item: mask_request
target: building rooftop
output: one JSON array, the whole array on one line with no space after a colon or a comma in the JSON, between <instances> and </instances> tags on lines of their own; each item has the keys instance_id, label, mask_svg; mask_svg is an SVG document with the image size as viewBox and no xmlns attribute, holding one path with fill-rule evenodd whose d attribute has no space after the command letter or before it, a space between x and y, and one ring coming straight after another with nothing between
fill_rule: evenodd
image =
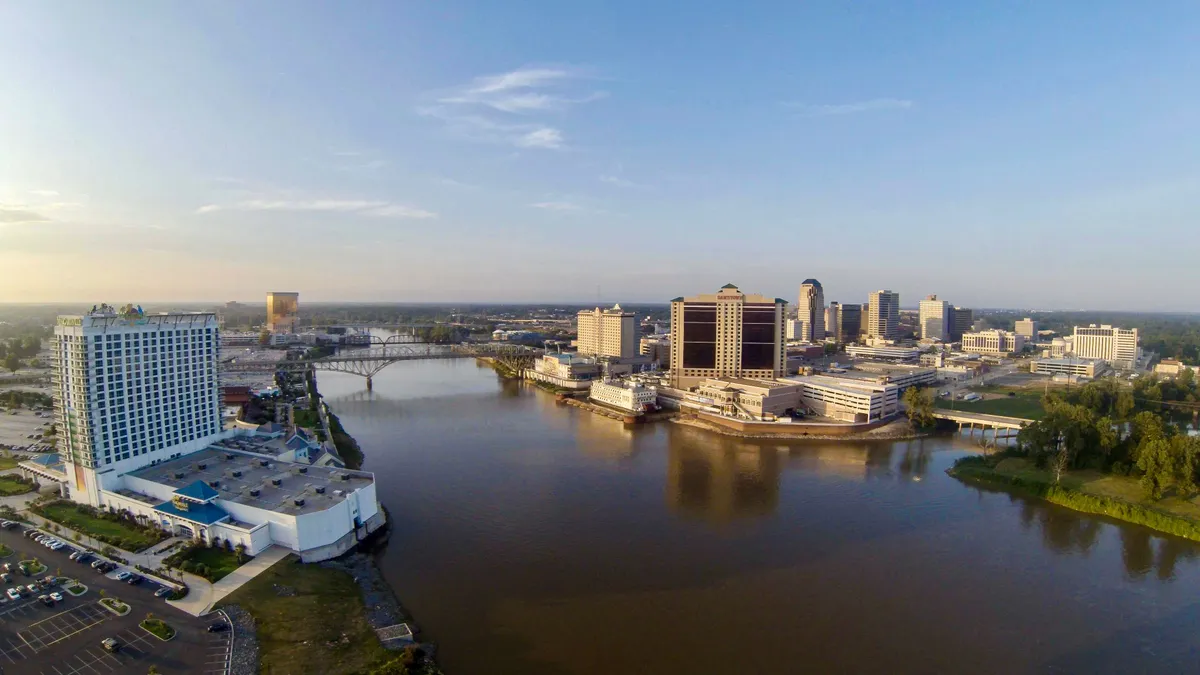
<instances>
[{"instance_id":1,"label":"building rooftop","mask_svg":"<svg viewBox=\"0 0 1200 675\"><path fill-rule=\"evenodd\" d=\"M188 485L173 491L177 495L200 501L206 501L213 498L218 497L218 493L206 483L201 480L196 480Z\"/></svg>"},{"instance_id":2,"label":"building rooftop","mask_svg":"<svg viewBox=\"0 0 1200 675\"><path fill-rule=\"evenodd\" d=\"M336 468L304 465L257 457L236 451L211 447L201 451L132 472L128 475L172 487L177 490L201 481L217 493L217 499L293 515L322 511L342 501L346 493L374 483L371 473Z\"/></svg>"},{"instance_id":3,"label":"building rooftop","mask_svg":"<svg viewBox=\"0 0 1200 675\"><path fill-rule=\"evenodd\" d=\"M188 504L182 509L174 503L168 501L155 506L156 511L207 525L231 518L228 513L219 507L211 503L195 504Z\"/></svg>"}]
</instances>

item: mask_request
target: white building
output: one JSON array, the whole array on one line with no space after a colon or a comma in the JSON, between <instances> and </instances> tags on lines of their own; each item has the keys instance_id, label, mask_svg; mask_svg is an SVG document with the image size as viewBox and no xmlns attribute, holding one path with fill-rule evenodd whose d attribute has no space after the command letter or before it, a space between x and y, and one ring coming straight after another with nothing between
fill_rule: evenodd
<instances>
[{"instance_id":1,"label":"white building","mask_svg":"<svg viewBox=\"0 0 1200 675\"><path fill-rule=\"evenodd\" d=\"M878 346L846 345L845 352L850 356L857 358L883 359L901 361L916 361L921 355L921 349L889 346Z\"/></svg>"},{"instance_id":2,"label":"white building","mask_svg":"<svg viewBox=\"0 0 1200 675\"><path fill-rule=\"evenodd\" d=\"M1133 368L1140 356L1138 329L1124 329L1107 325L1099 325L1092 324L1087 327L1075 326L1072 344L1072 353L1077 357L1103 360L1117 367L1126 368Z\"/></svg>"},{"instance_id":3,"label":"white building","mask_svg":"<svg viewBox=\"0 0 1200 675\"><path fill-rule=\"evenodd\" d=\"M609 309L581 310L577 315L578 352L582 355L626 359L638 356L638 329L635 313L624 312L618 304Z\"/></svg>"},{"instance_id":4,"label":"white building","mask_svg":"<svg viewBox=\"0 0 1200 675\"><path fill-rule=\"evenodd\" d=\"M190 536L210 544L218 539L243 544L251 555L274 543L290 548L309 561L338 556L384 523L371 474L288 462L209 446L248 432L222 429L218 381L219 339L216 316L211 313L174 313L149 315L130 305L118 311L106 305L83 316L59 316L53 344L55 397L60 459L22 467L60 484L64 497L95 507L114 511L124 509L175 534ZM269 478L251 465L256 462L275 478ZM265 490L274 500L257 499ZM339 480L336 490L324 487ZM284 474L300 476L286 481Z\"/></svg>"},{"instance_id":5,"label":"white building","mask_svg":"<svg viewBox=\"0 0 1200 675\"><path fill-rule=\"evenodd\" d=\"M1048 374L1055 375L1062 374L1080 377L1094 378L1099 374L1103 374L1106 369L1106 365L1104 361L1096 359L1072 358L1063 358L1059 359L1039 359L1031 362L1031 373L1038 374Z\"/></svg>"},{"instance_id":6,"label":"white building","mask_svg":"<svg viewBox=\"0 0 1200 675\"><path fill-rule=\"evenodd\" d=\"M636 414L640 414L652 408L656 402L657 392L655 388L641 383L616 380L593 381L590 389L589 398L594 401Z\"/></svg>"},{"instance_id":7,"label":"white building","mask_svg":"<svg viewBox=\"0 0 1200 675\"><path fill-rule=\"evenodd\" d=\"M893 416L898 412L901 388L894 384L819 375L784 378L784 381L800 384L800 402L807 411L819 415L848 422L865 423L873 422Z\"/></svg>"},{"instance_id":8,"label":"white building","mask_svg":"<svg viewBox=\"0 0 1200 675\"><path fill-rule=\"evenodd\" d=\"M797 318L799 322L799 332L797 338L788 338L815 343L824 342L826 329L823 289L819 281L810 278L805 280L800 287L797 309Z\"/></svg>"},{"instance_id":9,"label":"white building","mask_svg":"<svg viewBox=\"0 0 1200 675\"><path fill-rule=\"evenodd\" d=\"M895 384L902 392L910 386L923 386L936 384L937 378L936 368L923 367L916 365L893 363L871 362L861 362L854 364L854 369L835 375L839 379L851 379L871 381L880 384Z\"/></svg>"},{"instance_id":10,"label":"white building","mask_svg":"<svg viewBox=\"0 0 1200 675\"><path fill-rule=\"evenodd\" d=\"M920 335L921 339L938 340L944 342L949 341L952 318L952 308L949 302L938 299L936 295L930 295L919 303L919 317Z\"/></svg>"},{"instance_id":11,"label":"white building","mask_svg":"<svg viewBox=\"0 0 1200 675\"><path fill-rule=\"evenodd\" d=\"M1154 366L1154 374L1169 377L1176 377L1185 370L1192 371L1195 375L1196 367L1183 364L1181 361L1173 359L1164 359Z\"/></svg>"},{"instance_id":12,"label":"white building","mask_svg":"<svg viewBox=\"0 0 1200 675\"><path fill-rule=\"evenodd\" d=\"M129 305L121 310L105 306L82 316L59 316L53 342L53 374L59 447L70 477L69 497L93 506L101 506L101 492L123 474L143 466L203 449L222 434L222 409L217 371L220 347L215 313L184 313L148 315Z\"/></svg>"},{"instance_id":13,"label":"white building","mask_svg":"<svg viewBox=\"0 0 1200 675\"><path fill-rule=\"evenodd\" d=\"M785 336L787 341L796 342L802 341L803 330L803 323L799 320L789 319L785 321Z\"/></svg>"},{"instance_id":14,"label":"white building","mask_svg":"<svg viewBox=\"0 0 1200 675\"><path fill-rule=\"evenodd\" d=\"M1011 332L998 330L987 330L974 333L965 333L962 337L961 348L963 352L996 356L1007 356L1022 351L1025 344L1024 336Z\"/></svg>"}]
</instances>

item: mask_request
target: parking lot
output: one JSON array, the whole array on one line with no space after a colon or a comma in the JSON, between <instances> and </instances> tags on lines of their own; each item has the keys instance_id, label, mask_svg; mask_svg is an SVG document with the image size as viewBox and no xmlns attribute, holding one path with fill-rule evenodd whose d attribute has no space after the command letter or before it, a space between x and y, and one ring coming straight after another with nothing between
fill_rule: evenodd
<instances>
[{"instance_id":1,"label":"parking lot","mask_svg":"<svg viewBox=\"0 0 1200 675\"><path fill-rule=\"evenodd\" d=\"M52 427L54 421L52 416L38 417L39 411L31 411L25 407L16 411L15 415L7 411L0 412L0 447L25 449L35 445L42 445L42 433Z\"/></svg>"},{"instance_id":2,"label":"parking lot","mask_svg":"<svg viewBox=\"0 0 1200 675\"><path fill-rule=\"evenodd\" d=\"M46 565L50 574L75 579L88 588L86 595L73 597L60 587L0 603L0 673L58 675L117 673L144 673L154 664L162 673L193 673L201 675L225 675L231 636L229 631L207 632L208 625L223 621L216 614L197 619L166 604L163 598L153 597L159 585L149 580L133 587L114 578L124 567L102 575L89 565L68 559L72 549L53 551L22 535L24 529L1 529L0 541L17 552L0 562L12 562L36 558ZM164 642L138 625L150 612L176 629L176 636ZM131 607L130 613L120 617L99 603L101 589L106 597L119 599ZM60 589L65 599L49 607L38 600L36 595ZM4 589L31 582L34 578L15 573L12 583L4 585ZM120 647L114 652L106 651L100 643L107 638L116 639Z\"/></svg>"}]
</instances>

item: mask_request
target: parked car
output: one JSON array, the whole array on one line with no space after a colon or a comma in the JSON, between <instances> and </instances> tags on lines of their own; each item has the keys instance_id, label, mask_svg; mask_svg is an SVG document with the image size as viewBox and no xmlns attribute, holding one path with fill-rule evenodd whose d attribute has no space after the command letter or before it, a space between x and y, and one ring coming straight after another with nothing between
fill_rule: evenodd
<instances>
[{"instance_id":1,"label":"parked car","mask_svg":"<svg viewBox=\"0 0 1200 675\"><path fill-rule=\"evenodd\" d=\"M131 574L125 581L130 585L137 585L143 582L144 578L139 575Z\"/></svg>"},{"instance_id":2,"label":"parked car","mask_svg":"<svg viewBox=\"0 0 1200 675\"><path fill-rule=\"evenodd\" d=\"M69 557L70 560L77 560L84 553L81 551L75 551L70 554Z\"/></svg>"},{"instance_id":3,"label":"parked car","mask_svg":"<svg viewBox=\"0 0 1200 675\"><path fill-rule=\"evenodd\" d=\"M39 590L37 586L33 584L29 584L25 586L27 591L30 594L36 593Z\"/></svg>"},{"instance_id":4,"label":"parked car","mask_svg":"<svg viewBox=\"0 0 1200 675\"><path fill-rule=\"evenodd\" d=\"M54 601L48 595L42 594L44 595L39 595L37 599L45 605L48 606L54 606Z\"/></svg>"},{"instance_id":5,"label":"parked car","mask_svg":"<svg viewBox=\"0 0 1200 675\"><path fill-rule=\"evenodd\" d=\"M3 527L9 529L17 527L19 523L15 521L5 521L2 523L0 523L0 527Z\"/></svg>"},{"instance_id":6,"label":"parked car","mask_svg":"<svg viewBox=\"0 0 1200 675\"><path fill-rule=\"evenodd\" d=\"M118 581L127 581L132 575L127 571L121 571L116 575L115 579Z\"/></svg>"},{"instance_id":7,"label":"parked car","mask_svg":"<svg viewBox=\"0 0 1200 675\"><path fill-rule=\"evenodd\" d=\"M93 562L90 566L94 569L98 569L100 567L105 564L105 561L97 559L97 560Z\"/></svg>"},{"instance_id":8,"label":"parked car","mask_svg":"<svg viewBox=\"0 0 1200 675\"><path fill-rule=\"evenodd\" d=\"M65 598L62 593L56 591L49 593L49 597L56 602L62 602Z\"/></svg>"},{"instance_id":9,"label":"parked car","mask_svg":"<svg viewBox=\"0 0 1200 675\"><path fill-rule=\"evenodd\" d=\"M106 651L112 653L119 651L120 647L120 643L114 638L105 638L101 643L102 648Z\"/></svg>"},{"instance_id":10,"label":"parked car","mask_svg":"<svg viewBox=\"0 0 1200 675\"><path fill-rule=\"evenodd\" d=\"M12 563L5 563L2 568L4 572L10 572L14 569Z\"/></svg>"},{"instance_id":11,"label":"parked car","mask_svg":"<svg viewBox=\"0 0 1200 675\"><path fill-rule=\"evenodd\" d=\"M223 622L217 622L209 625L207 628L207 632L220 632L224 631L228 629L228 625Z\"/></svg>"},{"instance_id":12,"label":"parked car","mask_svg":"<svg viewBox=\"0 0 1200 675\"><path fill-rule=\"evenodd\" d=\"M9 588L6 592L7 598L10 600L18 600L21 596L20 592L15 588Z\"/></svg>"},{"instance_id":13,"label":"parked car","mask_svg":"<svg viewBox=\"0 0 1200 675\"><path fill-rule=\"evenodd\" d=\"M169 595L172 593L172 589L165 587L161 587L154 592L155 597L164 597Z\"/></svg>"},{"instance_id":14,"label":"parked car","mask_svg":"<svg viewBox=\"0 0 1200 675\"><path fill-rule=\"evenodd\" d=\"M92 557L86 552L78 552L78 554L75 558L75 561L79 563L85 563L89 561Z\"/></svg>"},{"instance_id":15,"label":"parked car","mask_svg":"<svg viewBox=\"0 0 1200 675\"><path fill-rule=\"evenodd\" d=\"M13 579L11 573L5 572L0 573L0 579L5 583L11 583Z\"/></svg>"}]
</instances>

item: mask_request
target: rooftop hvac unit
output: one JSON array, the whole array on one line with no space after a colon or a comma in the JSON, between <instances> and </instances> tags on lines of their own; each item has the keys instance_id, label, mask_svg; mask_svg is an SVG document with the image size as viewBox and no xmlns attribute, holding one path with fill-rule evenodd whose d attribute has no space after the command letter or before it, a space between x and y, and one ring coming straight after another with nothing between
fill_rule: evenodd
<instances>
[{"instance_id":1,"label":"rooftop hvac unit","mask_svg":"<svg viewBox=\"0 0 1200 675\"><path fill-rule=\"evenodd\" d=\"M265 467L269 466L269 461L264 459L260 459L259 462L260 466Z\"/></svg>"},{"instance_id":2,"label":"rooftop hvac unit","mask_svg":"<svg viewBox=\"0 0 1200 675\"><path fill-rule=\"evenodd\" d=\"M206 463L199 463L197 466L199 471L200 470L204 470L208 467Z\"/></svg>"},{"instance_id":3,"label":"rooftop hvac unit","mask_svg":"<svg viewBox=\"0 0 1200 675\"><path fill-rule=\"evenodd\" d=\"M232 473L233 478L238 478L242 476L243 474L244 473L240 470L236 470L232 471Z\"/></svg>"},{"instance_id":4,"label":"rooftop hvac unit","mask_svg":"<svg viewBox=\"0 0 1200 675\"><path fill-rule=\"evenodd\" d=\"M210 486L211 487L216 488L220 486L220 481L218 480L213 480L209 482Z\"/></svg>"},{"instance_id":5,"label":"rooftop hvac unit","mask_svg":"<svg viewBox=\"0 0 1200 675\"><path fill-rule=\"evenodd\" d=\"M305 500L302 498L298 498L294 500L294 504L299 507L303 507L305 504Z\"/></svg>"},{"instance_id":6,"label":"rooftop hvac unit","mask_svg":"<svg viewBox=\"0 0 1200 675\"><path fill-rule=\"evenodd\" d=\"M174 474L174 478L177 479L181 479L185 476L184 472L175 472Z\"/></svg>"},{"instance_id":7,"label":"rooftop hvac unit","mask_svg":"<svg viewBox=\"0 0 1200 675\"><path fill-rule=\"evenodd\" d=\"M316 495L317 494L325 494L327 488L323 486L319 486L315 488Z\"/></svg>"},{"instance_id":8,"label":"rooftop hvac unit","mask_svg":"<svg viewBox=\"0 0 1200 675\"><path fill-rule=\"evenodd\" d=\"M225 459L228 460L233 460L236 456L232 453L226 453L225 455Z\"/></svg>"},{"instance_id":9,"label":"rooftop hvac unit","mask_svg":"<svg viewBox=\"0 0 1200 675\"><path fill-rule=\"evenodd\" d=\"M339 489L335 489L334 491L334 495L341 497L345 495L345 491Z\"/></svg>"},{"instance_id":10,"label":"rooftop hvac unit","mask_svg":"<svg viewBox=\"0 0 1200 675\"><path fill-rule=\"evenodd\" d=\"M260 494L260 489L256 488L250 490L249 494L253 497L258 497Z\"/></svg>"},{"instance_id":11,"label":"rooftop hvac unit","mask_svg":"<svg viewBox=\"0 0 1200 675\"><path fill-rule=\"evenodd\" d=\"M350 474L344 473L340 475L341 480L344 481L349 481L351 477Z\"/></svg>"},{"instance_id":12,"label":"rooftop hvac unit","mask_svg":"<svg viewBox=\"0 0 1200 675\"><path fill-rule=\"evenodd\" d=\"M305 474L309 471L307 467L300 467L299 469L299 473L301 474Z\"/></svg>"},{"instance_id":13,"label":"rooftop hvac unit","mask_svg":"<svg viewBox=\"0 0 1200 675\"><path fill-rule=\"evenodd\" d=\"M270 483L274 486L280 486L281 484L281 479L277 478L273 478Z\"/></svg>"}]
</instances>

